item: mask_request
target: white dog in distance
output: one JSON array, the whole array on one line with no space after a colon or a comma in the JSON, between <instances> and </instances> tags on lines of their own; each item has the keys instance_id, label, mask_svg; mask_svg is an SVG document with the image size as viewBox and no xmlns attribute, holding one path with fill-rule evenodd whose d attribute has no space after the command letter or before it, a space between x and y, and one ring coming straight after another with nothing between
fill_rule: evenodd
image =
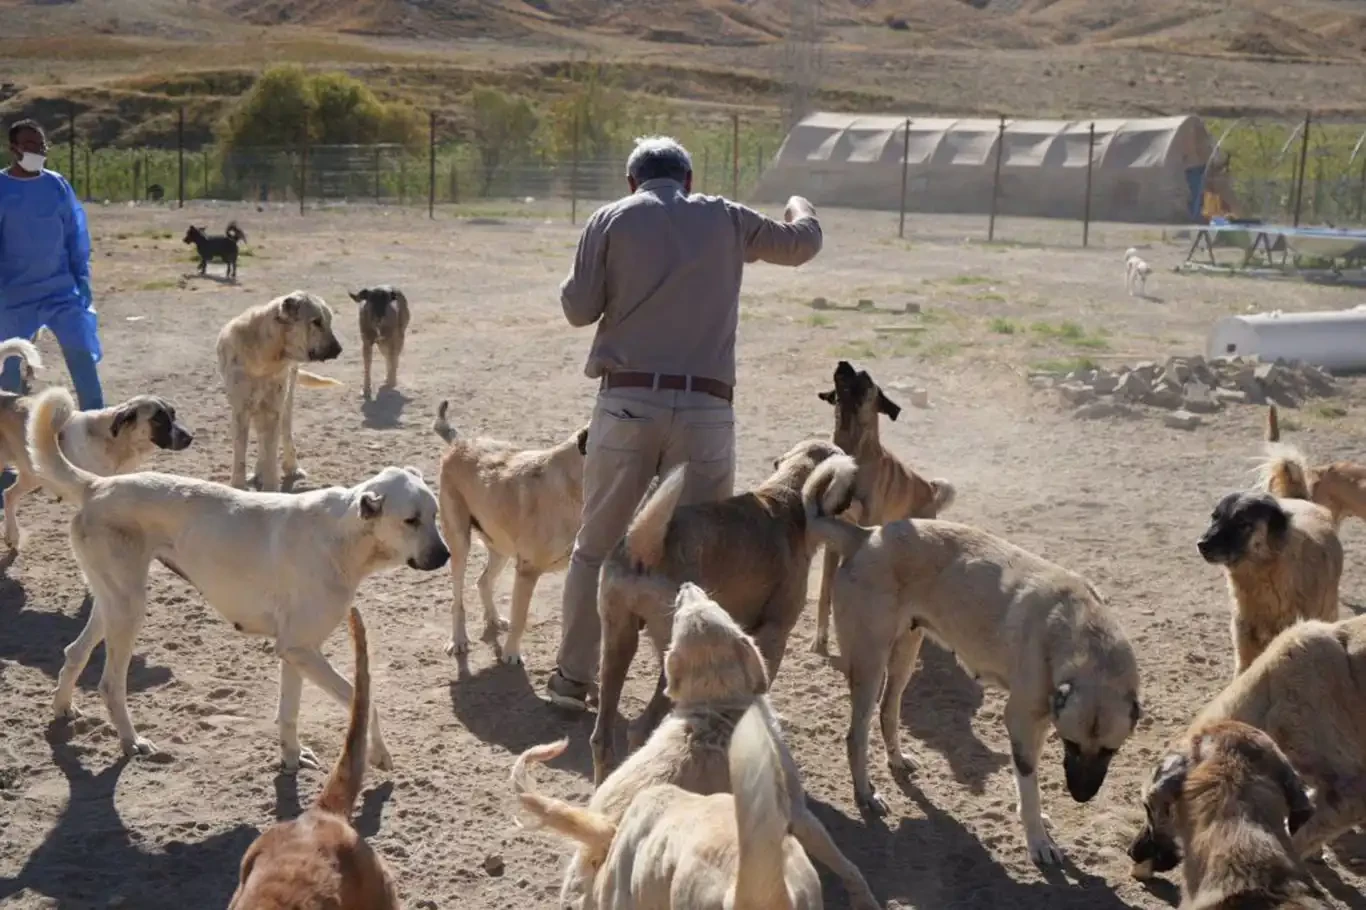
<instances>
[{"instance_id":1,"label":"white dog in distance","mask_svg":"<svg viewBox=\"0 0 1366 910\"><path fill-rule=\"evenodd\" d=\"M1146 280L1151 271L1150 265L1138 255L1137 249L1131 247L1125 251L1126 292L1131 296L1146 296Z\"/></svg>"}]
</instances>

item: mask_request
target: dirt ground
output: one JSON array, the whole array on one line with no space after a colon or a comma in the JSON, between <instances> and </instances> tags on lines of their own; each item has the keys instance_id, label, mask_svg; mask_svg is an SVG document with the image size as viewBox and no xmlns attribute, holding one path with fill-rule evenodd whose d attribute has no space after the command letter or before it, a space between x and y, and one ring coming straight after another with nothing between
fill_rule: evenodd
<instances>
[{"instance_id":1,"label":"dirt ground","mask_svg":"<svg viewBox=\"0 0 1366 910\"><path fill-rule=\"evenodd\" d=\"M906 410L884 429L886 443L920 471L953 480L960 496L947 517L981 526L1088 576L1111 598L1139 653L1146 715L1092 804L1076 806L1062 789L1061 746L1051 741L1041 772L1045 808L1070 865L1044 874L1029 862L1016 818L1000 692L982 690L944 653L927 646L902 711L921 769L905 792L892 781L875 740L872 776L893 807L885 822L865 822L854 807L843 739L849 714L843 677L811 653L812 615L800 623L773 693L816 812L888 906L927 908L1153 908L1176 903L1174 879L1147 890L1128 878L1124 848L1141 815L1136 800L1161 747L1231 675L1227 596L1221 573L1198 558L1194 544L1220 494L1248 483L1264 417L1257 407L1232 408L1191 433L1164 428L1158 419L1079 422L1024 379L1030 365L1081 357L1112 364L1201 352L1208 324L1231 311L1352 307L1363 299L1359 289L1172 273L1185 251L1156 228L1097 225L1083 251L1078 224L1005 221L988 247L982 219L910 219L900 241L894 215L827 212L824 254L799 271L756 265L747 273L739 347L738 485L756 484L774 456L804 436L830 434L833 414L818 398L840 356L863 365ZM147 390L170 397L197 436L190 451L157 457L156 468L225 481L229 469L228 410L214 370L217 329L241 309L297 287L324 294L338 311L345 354L319 371L346 380L345 390L300 391L296 423L302 463L314 483L352 485L388 464L417 464L433 482L442 447L429 427L437 401L449 397L457 428L544 446L587 419L594 389L581 370L590 335L564 324L555 293L577 236L565 219L455 218L373 210L314 212L93 208L96 290L107 354L102 370L110 403ZM100 653L79 681L87 719L73 726L49 724L49 699L65 645L76 636L90 609L64 535L69 507L39 493L21 514L26 543L0 580L0 904L19 909L224 907L243 851L259 831L314 799L322 774L279 775L275 726L276 668L268 643L242 638L179 579L156 568L129 684L134 719L164 755L125 763L97 692ZM572 748L539 778L545 791L580 800L589 795L591 717L568 716L538 699L558 641L561 576L546 577L537 589L522 668L503 667L478 643L464 665L446 657L450 576L402 569L366 581L358 597L369 624L375 697L397 769L369 776L357 825L393 866L407 906L472 910L552 906L567 846L513 825L507 775L517 752L567 734ZM345 288L382 281L402 285L415 311L397 393L363 405L354 313ZM1343 396L1286 414L1290 437L1318 458L1360 456L1366 385L1345 381ZM232 214L251 238L237 284L192 277L180 237L189 218L218 227ZM345 712L308 686L300 728L304 742L330 764L340 748ZM1343 907L1361 907L1363 842L1337 844L1317 874ZM1138 244L1155 266L1148 300L1123 294L1122 249ZM1349 607L1363 600L1363 530L1349 523L1343 597ZM634 717L655 677L653 658L641 652L623 710ZM920 316L809 308L815 295L845 306L867 297L883 308L919 303ZM327 651L349 676L349 643L339 630ZM827 907L848 906L841 886L826 874ZM50 338L48 381L68 381ZM910 387L928 391L929 409L910 408Z\"/></svg>"}]
</instances>

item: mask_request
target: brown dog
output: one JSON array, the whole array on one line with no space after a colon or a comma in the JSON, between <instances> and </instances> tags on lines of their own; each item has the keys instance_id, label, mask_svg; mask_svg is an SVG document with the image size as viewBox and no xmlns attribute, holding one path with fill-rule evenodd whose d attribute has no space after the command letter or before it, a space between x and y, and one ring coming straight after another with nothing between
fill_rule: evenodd
<instances>
[{"instance_id":1,"label":"brown dog","mask_svg":"<svg viewBox=\"0 0 1366 910\"><path fill-rule=\"evenodd\" d=\"M670 874L677 894L681 878L701 882L710 895L742 879L741 870L768 867L770 879L764 894L744 889L747 900L723 905L720 900L686 903L682 907L782 908L784 896L799 906L820 906L818 884L812 904L809 865L803 852L829 868L842 880L854 910L875 910L878 905L860 871L843 855L808 806L797 767L786 745L767 696L768 682L759 650L731 616L697 586L686 581L678 587L664 669L673 709L648 739L599 785L585 810L535 793L526 764L546 761L563 751L566 741L532 748L519 757L512 774L514 788L533 828L544 825L578 840L580 845L564 876L559 907L632 906L592 902L595 893L602 895L619 872L634 868L641 873L631 897L652 907L668 906ZM709 858L696 869L674 869L652 859L654 848ZM746 820L766 820L761 830L746 830ZM773 784L758 784L752 775L773 775ZM780 787L786 794L774 805L771 791ZM734 791L734 801L713 796ZM779 847L787 859L780 873Z\"/></svg>"},{"instance_id":2,"label":"brown dog","mask_svg":"<svg viewBox=\"0 0 1366 910\"><path fill-rule=\"evenodd\" d=\"M1206 562L1224 567L1233 599L1232 635L1235 652L1235 675L1244 671L1279 633L1299 619L1337 620L1339 610L1338 591L1343 565L1343 551L1328 510L1302 498L1280 498L1265 492L1228 493L1215 507L1209 527L1196 545Z\"/></svg>"},{"instance_id":3,"label":"brown dog","mask_svg":"<svg viewBox=\"0 0 1366 910\"><path fill-rule=\"evenodd\" d=\"M836 407L836 425L832 440L840 449L854 457L859 469L853 504L847 518L861 524L873 527L904 518L935 518L953 503L956 494L953 485L942 479L926 481L880 444L879 414L895 422L902 409L886 396L866 371L855 371L850 362L841 360L834 371L832 391L819 393L820 399ZM811 651L827 655L832 580L841 560L838 552L827 547L824 558L817 607L817 628Z\"/></svg>"},{"instance_id":4,"label":"brown dog","mask_svg":"<svg viewBox=\"0 0 1366 910\"><path fill-rule=\"evenodd\" d=\"M1310 620L1296 623L1276 638L1262 654L1199 712L1190 727L1195 730L1225 719L1248 724L1267 733L1316 791L1317 810L1292 835L1295 855L1308 858L1317 855L1323 846L1366 819L1366 713L1361 706L1366 704L1366 615L1331 623ZM1146 840L1141 833L1134 844L1148 843L1134 859L1141 863L1150 859L1159 872L1172 868L1180 861L1172 829L1159 823Z\"/></svg>"},{"instance_id":5,"label":"brown dog","mask_svg":"<svg viewBox=\"0 0 1366 910\"><path fill-rule=\"evenodd\" d=\"M1366 466L1345 460L1311 467L1304 456L1294 447L1281 443L1277 410L1274 404L1268 407L1267 431L1268 456L1261 469L1263 484L1276 497L1308 499L1328 509L1336 529L1345 518L1351 516L1366 520Z\"/></svg>"},{"instance_id":6,"label":"brown dog","mask_svg":"<svg viewBox=\"0 0 1366 910\"><path fill-rule=\"evenodd\" d=\"M450 445L442 460L439 496L443 534L451 551L453 598L451 613L452 634L445 651L451 657L468 651L464 588L472 531L485 543L489 558L477 584L485 619L483 640L497 646L499 632L509 627L498 614L493 601L493 583L509 560L515 560L510 632L499 656L503 663L521 663L520 648L536 583L542 574L562 570L567 564L581 521L583 475L588 431L585 426L551 449L523 450L509 443L485 437L460 437L447 421L448 401L440 402L433 430Z\"/></svg>"},{"instance_id":7,"label":"brown dog","mask_svg":"<svg viewBox=\"0 0 1366 910\"><path fill-rule=\"evenodd\" d=\"M644 500L621 541L603 564L599 595L602 658L600 704L592 738L596 783L601 784L612 764L611 732L624 682L644 627L658 654L668 641L674 598L681 581L700 583L757 641L770 681L776 677L790 633L805 606L810 561L818 544L808 536L802 494L803 485L817 466L828 459L839 458L842 472L851 476L857 470L852 460L829 441L811 440L796 445L779 460L776 471L757 489L725 500L677 507L685 482L685 465L675 469ZM631 732L632 748L641 743L668 709L662 673L653 699Z\"/></svg>"},{"instance_id":8,"label":"brown dog","mask_svg":"<svg viewBox=\"0 0 1366 910\"><path fill-rule=\"evenodd\" d=\"M1329 905L1292 847L1291 837L1302 828L1314 811L1303 781L1269 735L1238 721L1219 721L1194 727L1180 747L1166 756L1158 767L1143 801L1149 822L1130 847L1135 877L1145 878L1153 871L1167 871L1182 862L1184 882L1182 908L1206 910L1327 910Z\"/></svg>"},{"instance_id":9,"label":"brown dog","mask_svg":"<svg viewBox=\"0 0 1366 910\"><path fill-rule=\"evenodd\" d=\"M314 807L293 820L279 824L266 831L249 847L241 863L238 885L227 910L299 910L303 908L334 908L338 910L397 910L401 907L392 877L380 856L353 830L349 818L363 783L370 712L369 699L370 684L366 631L358 609L350 608L349 625L355 656L355 678L348 731L341 753Z\"/></svg>"},{"instance_id":10,"label":"brown dog","mask_svg":"<svg viewBox=\"0 0 1366 910\"><path fill-rule=\"evenodd\" d=\"M381 285L348 294L359 306L358 314L363 366L363 394L366 400L371 399L372 389L371 381L373 348L378 345L386 363L386 378L384 387L396 388L398 363L403 349L410 318L409 306L405 295L398 289L389 285Z\"/></svg>"}]
</instances>

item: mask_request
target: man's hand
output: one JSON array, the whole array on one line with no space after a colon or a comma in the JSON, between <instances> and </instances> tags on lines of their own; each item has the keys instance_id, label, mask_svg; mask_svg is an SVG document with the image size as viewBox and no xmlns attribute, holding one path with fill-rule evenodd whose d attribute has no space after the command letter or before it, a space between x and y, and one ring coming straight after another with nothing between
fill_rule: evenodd
<instances>
[{"instance_id":1,"label":"man's hand","mask_svg":"<svg viewBox=\"0 0 1366 910\"><path fill-rule=\"evenodd\" d=\"M793 195L788 201L784 214L784 221L790 223L800 218L809 216L815 213L811 204L806 198Z\"/></svg>"}]
</instances>

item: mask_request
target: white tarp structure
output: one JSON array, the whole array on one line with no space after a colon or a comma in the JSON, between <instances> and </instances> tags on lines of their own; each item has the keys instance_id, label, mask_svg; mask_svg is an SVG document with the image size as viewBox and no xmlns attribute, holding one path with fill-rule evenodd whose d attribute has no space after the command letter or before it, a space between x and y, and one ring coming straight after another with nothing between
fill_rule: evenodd
<instances>
[{"instance_id":1,"label":"white tarp structure","mask_svg":"<svg viewBox=\"0 0 1366 910\"><path fill-rule=\"evenodd\" d=\"M1159 223L1192 221L1198 215L1201 180L1213 143L1200 118L1187 116L1128 120L1006 120L996 211L1003 215L1081 218L1084 206L1090 124L1095 124L1092 178L1091 217L1095 220ZM805 195L818 205L898 210L904 154L907 166L907 210L920 213L989 213L997 155L998 120L911 117L908 143L905 117L815 113L802 120L789 133L754 194L759 202L780 203L793 194Z\"/></svg>"}]
</instances>

